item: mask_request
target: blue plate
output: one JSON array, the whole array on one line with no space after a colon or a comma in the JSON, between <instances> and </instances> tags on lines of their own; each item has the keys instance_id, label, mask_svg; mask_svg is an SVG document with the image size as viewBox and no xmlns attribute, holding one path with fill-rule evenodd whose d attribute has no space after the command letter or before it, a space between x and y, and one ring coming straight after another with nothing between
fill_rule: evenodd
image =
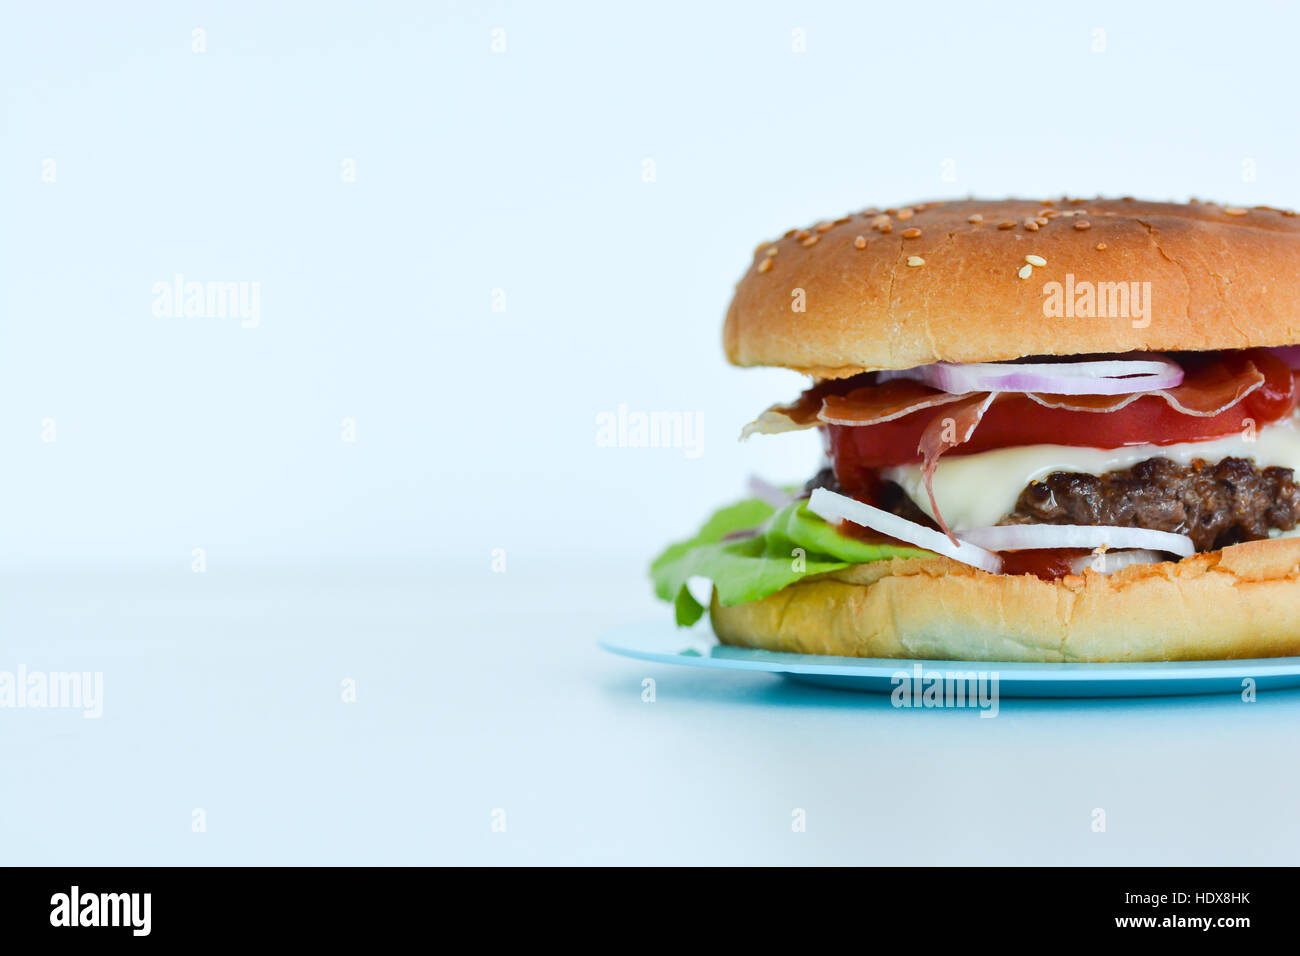
<instances>
[{"instance_id":1,"label":"blue plate","mask_svg":"<svg viewBox=\"0 0 1300 956\"><path fill-rule=\"evenodd\" d=\"M1136 663L1029 663L855 658L773 652L720 645L705 626L678 630L670 620L624 627L603 636L598 642L603 649L631 658L695 667L775 673L800 682L853 690L891 693L905 683L919 689L934 676L980 674L997 678L997 694L1007 697L1117 697L1236 693L1252 685L1257 690L1300 687L1300 657L1208 661Z\"/></svg>"}]
</instances>

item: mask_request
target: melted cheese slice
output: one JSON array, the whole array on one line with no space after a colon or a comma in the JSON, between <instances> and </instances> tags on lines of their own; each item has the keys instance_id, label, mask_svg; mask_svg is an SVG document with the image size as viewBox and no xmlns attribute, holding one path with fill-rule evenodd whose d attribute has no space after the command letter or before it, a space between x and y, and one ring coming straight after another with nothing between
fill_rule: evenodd
<instances>
[{"instance_id":1,"label":"melted cheese slice","mask_svg":"<svg viewBox=\"0 0 1300 956\"><path fill-rule=\"evenodd\" d=\"M1300 413L1277 423L1265 426L1252 436L1238 434L1208 441L1167 445L1135 445L1114 450L1054 445L1035 445L994 450L965 456L941 457L932 480L936 499L947 523L954 531L994 525L1013 510L1024 487L1054 472L1078 472L1096 474L1128 468L1149 458L1166 457L1183 466L1198 458L1212 463L1231 456L1253 460L1258 468L1278 466L1300 470ZM920 464L882 468L881 476L897 483L924 512L934 518Z\"/></svg>"}]
</instances>

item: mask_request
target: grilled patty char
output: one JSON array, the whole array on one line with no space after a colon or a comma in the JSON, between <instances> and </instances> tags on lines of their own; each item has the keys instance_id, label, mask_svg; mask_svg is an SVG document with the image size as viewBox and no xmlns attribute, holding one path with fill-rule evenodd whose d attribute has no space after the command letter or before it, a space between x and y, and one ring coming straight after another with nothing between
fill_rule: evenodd
<instances>
[{"instance_id":1,"label":"grilled patty char","mask_svg":"<svg viewBox=\"0 0 1300 956\"><path fill-rule=\"evenodd\" d=\"M1248 459L1230 457L1213 464L1198 459L1185 466L1164 458L1151 458L1128 469L1098 475L1060 472L1024 488L1015 509L1002 523L1039 523L1136 527L1189 535L1199 551L1209 551L1244 541L1266 538L1270 529L1293 530L1300 515L1300 491L1289 468L1270 467L1261 471Z\"/></svg>"}]
</instances>

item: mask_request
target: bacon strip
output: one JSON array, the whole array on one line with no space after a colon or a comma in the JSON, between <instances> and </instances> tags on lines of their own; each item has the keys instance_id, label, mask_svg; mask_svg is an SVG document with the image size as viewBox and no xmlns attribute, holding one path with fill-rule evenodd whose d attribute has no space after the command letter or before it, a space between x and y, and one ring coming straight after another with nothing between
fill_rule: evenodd
<instances>
[{"instance_id":1,"label":"bacon strip","mask_svg":"<svg viewBox=\"0 0 1300 956\"><path fill-rule=\"evenodd\" d=\"M742 430L741 440L752 434L774 434L826 424L865 426L888 422L922 410L959 401L968 396L949 394L910 380L899 379L877 385L859 386L841 395L837 389L820 386L805 391L795 402L773 405ZM832 385L842 386L841 381Z\"/></svg>"},{"instance_id":2,"label":"bacon strip","mask_svg":"<svg viewBox=\"0 0 1300 956\"><path fill-rule=\"evenodd\" d=\"M875 425L897 419L921 410L957 402L974 393L949 394L910 380L902 379L856 389L843 396L829 395L825 397L817 417L821 423L855 426Z\"/></svg>"},{"instance_id":3,"label":"bacon strip","mask_svg":"<svg viewBox=\"0 0 1300 956\"><path fill-rule=\"evenodd\" d=\"M817 419L825 396L839 392L848 391L847 380L835 380L822 382L805 391L793 402L776 404L769 407L754 421L746 425L739 439L744 440L752 434L775 434L814 427L821 423Z\"/></svg>"},{"instance_id":4,"label":"bacon strip","mask_svg":"<svg viewBox=\"0 0 1300 956\"><path fill-rule=\"evenodd\" d=\"M940 457L943 453L970 440L985 413L1001 393L989 392L961 396L964 400L935 417L923 431L918 444L918 454L922 455L924 480L935 520L944 534L956 545L958 541L943 518L933 491L933 476Z\"/></svg>"},{"instance_id":5,"label":"bacon strip","mask_svg":"<svg viewBox=\"0 0 1300 956\"><path fill-rule=\"evenodd\" d=\"M785 432L810 428L819 424L814 415L810 420L797 413L797 404L774 405L763 412L753 421L745 425L739 438L743 441L753 434L779 434Z\"/></svg>"},{"instance_id":6,"label":"bacon strip","mask_svg":"<svg viewBox=\"0 0 1300 956\"><path fill-rule=\"evenodd\" d=\"M1223 413L1265 384L1266 377L1253 361L1247 359L1240 370L1231 370L1223 362L1217 362L1188 373L1182 384L1171 389L1114 396L1073 396L1027 393L1029 398L1045 407L1074 411L1103 413L1117 411L1144 397L1159 397L1180 413L1197 417L1212 417Z\"/></svg>"}]
</instances>

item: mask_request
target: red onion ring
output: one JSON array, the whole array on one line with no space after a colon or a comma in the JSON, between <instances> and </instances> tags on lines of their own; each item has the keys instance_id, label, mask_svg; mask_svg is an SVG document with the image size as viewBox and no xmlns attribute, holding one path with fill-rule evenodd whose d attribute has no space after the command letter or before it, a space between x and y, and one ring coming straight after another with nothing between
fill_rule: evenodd
<instances>
[{"instance_id":1,"label":"red onion ring","mask_svg":"<svg viewBox=\"0 0 1300 956\"><path fill-rule=\"evenodd\" d=\"M818 487L812 492L807 509L830 522L847 521L870 528L892 537L992 573L997 573L1002 568L1002 560L999 556L972 543L951 541L942 533L840 494Z\"/></svg>"},{"instance_id":2,"label":"red onion ring","mask_svg":"<svg viewBox=\"0 0 1300 956\"><path fill-rule=\"evenodd\" d=\"M752 497L762 500L778 511L783 508L799 496L789 493L782 488L755 475L750 475L747 484L747 490Z\"/></svg>"},{"instance_id":3,"label":"red onion ring","mask_svg":"<svg viewBox=\"0 0 1300 956\"><path fill-rule=\"evenodd\" d=\"M1265 349L1284 362L1287 366L1293 370L1300 370L1300 345L1294 345L1290 346L1274 347Z\"/></svg>"},{"instance_id":4,"label":"red onion ring","mask_svg":"<svg viewBox=\"0 0 1300 956\"><path fill-rule=\"evenodd\" d=\"M1153 355L1140 360L1112 359L1054 363L979 363L965 364L941 362L904 370L886 370L878 373L878 382L907 377L952 394L999 391L1048 393L1058 395L1117 395L1159 390L1179 386L1184 378L1183 368L1164 356Z\"/></svg>"}]
</instances>

